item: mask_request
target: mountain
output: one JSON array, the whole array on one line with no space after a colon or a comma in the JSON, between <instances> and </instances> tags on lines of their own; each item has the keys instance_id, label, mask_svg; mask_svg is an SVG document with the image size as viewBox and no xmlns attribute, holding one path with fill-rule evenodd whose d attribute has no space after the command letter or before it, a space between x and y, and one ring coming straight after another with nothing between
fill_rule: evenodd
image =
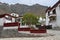
<instances>
[{"instance_id":1,"label":"mountain","mask_svg":"<svg viewBox=\"0 0 60 40\"><path fill-rule=\"evenodd\" d=\"M15 12L13 13L18 13L20 16L25 14L26 13L32 13L39 16L45 16L45 12L48 7L46 6L41 5L37 4L35 4L31 6L26 5L17 3L18 4L14 4L8 5L10 4L2 3L0 1L0 10L4 11L4 13L10 13Z\"/></svg>"},{"instance_id":2,"label":"mountain","mask_svg":"<svg viewBox=\"0 0 60 40\"><path fill-rule=\"evenodd\" d=\"M10 13L11 10L10 9L9 5L5 3L1 3L0 1L0 14Z\"/></svg>"},{"instance_id":3,"label":"mountain","mask_svg":"<svg viewBox=\"0 0 60 40\"><path fill-rule=\"evenodd\" d=\"M48 7L37 4L34 5L33 5L29 8L28 12L31 12L39 16L45 16L45 12Z\"/></svg>"}]
</instances>

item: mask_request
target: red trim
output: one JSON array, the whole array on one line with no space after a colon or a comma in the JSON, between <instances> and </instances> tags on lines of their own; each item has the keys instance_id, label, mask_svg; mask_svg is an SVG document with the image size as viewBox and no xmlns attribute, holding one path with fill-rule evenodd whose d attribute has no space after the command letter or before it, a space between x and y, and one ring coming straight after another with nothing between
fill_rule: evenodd
<instances>
[{"instance_id":1,"label":"red trim","mask_svg":"<svg viewBox=\"0 0 60 40\"><path fill-rule=\"evenodd\" d=\"M30 28L18 28L18 31L30 31Z\"/></svg>"},{"instance_id":2,"label":"red trim","mask_svg":"<svg viewBox=\"0 0 60 40\"><path fill-rule=\"evenodd\" d=\"M4 23L4 27L16 26L21 26L19 24L21 23L15 22L13 23Z\"/></svg>"},{"instance_id":3,"label":"red trim","mask_svg":"<svg viewBox=\"0 0 60 40\"><path fill-rule=\"evenodd\" d=\"M5 14L3 15L7 15L14 18L19 18L17 17L12 16L9 14Z\"/></svg>"},{"instance_id":4,"label":"red trim","mask_svg":"<svg viewBox=\"0 0 60 40\"><path fill-rule=\"evenodd\" d=\"M45 27L42 26L43 28L36 30L37 29L25 28L18 28L18 31L29 31L31 33L46 33L46 31Z\"/></svg>"},{"instance_id":5,"label":"red trim","mask_svg":"<svg viewBox=\"0 0 60 40\"><path fill-rule=\"evenodd\" d=\"M18 23L18 28L20 28L20 23Z\"/></svg>"},{"instance_id":6,"label":"red trim","mask_svg":"<svg viewBox=\"0 0 60 40\"><path fill-rule=\"evenodd\" d=\"M5 17L7 15L14 18L19 18L17 17L12 16L9 14L2 14L4 15L0 15L0 18Z\"/></svg>"},{"instance_id":7,"label":"red trim","mask_svg":"<svg viewBox=\"0 0 60 40\"><path fill-rule=\"evenodd\" d=\"M6 15L0 15L0 18L4 17Z\"/></svg>"},{"instance_id":8,"label":"red trim","mask_svg":"<svg viewBox=\"0 0 60 40\"><path fill-rule=\"evenodd\" d=\"M42 29L36 30L32 30L29 28L18 28L18 31L30 31L30 33L46 33L46 29Z\"/></svg>"},{"instance_id":9,"label":"red trim","mask_svg":"<svg viewBox=\"0 0 60 40\"><path fill-rule=\"evenodd\" d=\"M50 12L51 8L52 7L48 7L46 11L46 13L49 9Z\"/></svg>"},{"instance_id":10,"label":"red trim","mask_svg":"<svg viewBox=\"0 0 60 40\"><path fill-rule=\"evenodd\" d=\"M57 6L60 2L60 0L54 5L53 5L52 9L56 7L57 7Z\"/></svg>"},{"instance_id":11,"label":"red trim","mask_svg":"<svg viewBox=\"0 0 60 40\"><path fill-rule=\"evenodd\" d=\"M46 33L46 29L41 29L39 30L30 30L31 33Z\"/></svg>"}]
</instances>

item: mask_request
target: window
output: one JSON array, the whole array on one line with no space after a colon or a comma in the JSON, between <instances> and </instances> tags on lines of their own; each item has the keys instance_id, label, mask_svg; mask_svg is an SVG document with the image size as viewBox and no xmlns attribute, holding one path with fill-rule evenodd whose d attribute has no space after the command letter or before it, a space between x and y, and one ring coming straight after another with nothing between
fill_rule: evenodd
<instances>
[{"instance_id":1,"label":"window","mask_svg":"<svg viewBox=\"0 0 60 40\"><path fill-rule=\"evenodd\" d=\"M56 21L56 16L51 16L50 18L50 22Z\"/></svg>"},{"instance_id":2,"label":"window","mask_svg":"<svg viewBox=\"0 0 60 40\"><path fill-rule=\"evenodd\" d=\"M9 20L11 20L11 17L6 15L5 18Z\"/></svg>"},{"instance_id":3,"label":"window","mask_svg":"<svg viewBox=\"0 0 60 40\"><path fill-rule=\"evenodd\" d=\"M50 13L48 10L48 15L49 17Z\"/></svg>"},{"instance_id":4,"label":"window","mask_svg":"<svg viewBox=\"0 0 60 40\"><path fill-rule=\"evenodd\" d=\"M56 9L54 9L53 12L53 14L56 14Z\"/></svg>"}]
</instances>

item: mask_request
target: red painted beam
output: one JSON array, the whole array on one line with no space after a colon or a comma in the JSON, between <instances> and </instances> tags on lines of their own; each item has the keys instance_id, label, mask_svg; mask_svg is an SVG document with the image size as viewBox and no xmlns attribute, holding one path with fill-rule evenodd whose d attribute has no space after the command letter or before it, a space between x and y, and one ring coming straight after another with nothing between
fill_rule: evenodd
<instances>
[{"instance_id":1,"label":"red painted beam","mask_svg":"<svg viewBox=\"0 0 60 40\"><path fill-rule=\"evenodd\" d=\"M30 30L31 33L46 33L46 29L40 29L38 30Z\"/></svg>"},{"instance_id":2,"label":"red painted beam","mask_svg":"<svg viewBox=\"0 0 60 40\"><path fill-rule=\"evenodd\" d=\"M4 23L4 27L14 26L18 26L19 28L20 24L21 23L15 22L13 23Z\"/></svg>"},{"instance_id":3,"label":"red painted beam","mask_svg":"<svg viewBox=\"0 0 60 40\"><path fill-rule=\"evenodd\" d=\"M0 18L2 18L6 15L0 15Z\"/></svg>"},{"instance_id":4,"label":"red painted beam","mask_svg":"<svg viewBox=\"0 0 60 40\"><path fill-rule=\"evenodd\" d=\"M30 28L18 28L18 31L30 31Z\"/></svg>"},{"instance_id":5,"label":"red painted beam","mask_svg":"<svg viewBox=\"0 0 60 40\"><path fill-rule=\"evenodd\" d=\"M29 28L18 28L18 31L30 31L32 33L46 33L46 29L42 29L36 30L32 30Z\"/></svg>"}]
</instances>

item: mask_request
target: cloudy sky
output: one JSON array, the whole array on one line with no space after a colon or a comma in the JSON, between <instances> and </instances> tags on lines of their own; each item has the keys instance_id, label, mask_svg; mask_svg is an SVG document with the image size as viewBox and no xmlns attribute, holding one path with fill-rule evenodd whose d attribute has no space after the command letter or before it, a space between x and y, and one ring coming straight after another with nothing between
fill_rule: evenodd
<instances>
[{"instance_id":1,"label":"cloudy sky","mask_svg":"<svg viewBox=\"0 0 60 40\"><path fill-rule=\"evenodd\" d=\"M39 4L47 6L51 6L55 4L58 0L0 0L0 2L12 4L18 3L22 4L31 5L35 4Z\"/></svg>"}]
</instances>

